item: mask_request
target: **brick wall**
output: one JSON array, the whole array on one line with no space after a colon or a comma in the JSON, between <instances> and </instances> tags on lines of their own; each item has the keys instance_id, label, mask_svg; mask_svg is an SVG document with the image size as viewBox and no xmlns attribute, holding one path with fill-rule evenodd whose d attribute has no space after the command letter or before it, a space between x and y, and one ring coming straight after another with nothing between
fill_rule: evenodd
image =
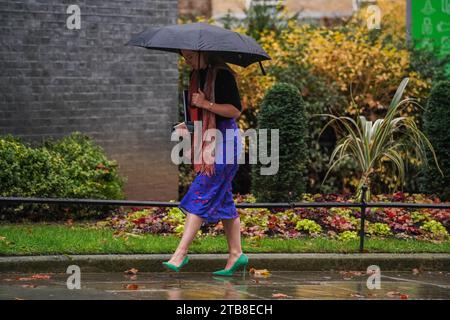
<instances>
[{"instance_id":1,"label":"brick wall","mask_svg":"<svg viewBox=\"0 0 450 320\"><path fill-rule=\"evenodd\" d=\"M177 199L178 189L178 169L170 160L170 151L174 143L170 141L170 126L177 121L178 88L177 55L123 45L132 35L151 25L174 24L177 20L178 0L9 0L0 2L0 134L13 133L36 145L45 137L59 138L77 130L89 135L105 150L109 158L117 160L120 173L128 178L125 190L128 199L145 200L163 200ZM67 6L77 4L81 10L81 30L69 30L66 26Z\"/></svg>"}]
</instances>

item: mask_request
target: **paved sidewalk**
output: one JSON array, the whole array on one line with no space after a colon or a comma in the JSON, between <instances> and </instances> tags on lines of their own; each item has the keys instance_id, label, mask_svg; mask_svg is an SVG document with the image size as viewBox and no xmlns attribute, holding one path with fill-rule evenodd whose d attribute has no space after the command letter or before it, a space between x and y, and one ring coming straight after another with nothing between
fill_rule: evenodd
<instances>
[{"instance_id":1,"label":"paved sidewalk","mask_svg":"<svg viewBox=\"0 0 450 320\"><path fill-rule=\"evenodd\" d=\"M221 299L378 299L450 299L450 272L433 271L416 274L412 272L381 272L380 289L369 290L367 286L368 275L364 273L326 272L273 272L269 277L257 278L248 274L244 277L240 272L231 278L216 277L209 273L197 272L199 273L183 272L176 274L168 271L160 273L144 273L138 272L135 278L123 273L81 273L81 289L68 290L66 282L69 275L64 273L48 274L50 278L46 280L19 280L20 277L30 277L32 274L0 273L0 299L152 299L191 299L196 300Z\"/></svg>"}]
</instances>

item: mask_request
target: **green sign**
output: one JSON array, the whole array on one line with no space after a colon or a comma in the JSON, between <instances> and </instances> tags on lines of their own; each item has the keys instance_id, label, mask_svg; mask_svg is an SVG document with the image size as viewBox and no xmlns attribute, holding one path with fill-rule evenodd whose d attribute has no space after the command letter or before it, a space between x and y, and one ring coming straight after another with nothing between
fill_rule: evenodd
<instances>
[{"instance_id":1,"label":"green sign","mask_svg":"<svg viewBox=\"0 0 450 320\"><path fill-rule=\"evenodd\" d=\"M411 39L417 41L417 47L424 48L434 52L437 56L441 57L450 55L450 0L409 0L409 9L408 16L410 25L409 26L410 35ZM447 65L446 71L450 74L450 65Z\"/></svg>"}]
</instances>

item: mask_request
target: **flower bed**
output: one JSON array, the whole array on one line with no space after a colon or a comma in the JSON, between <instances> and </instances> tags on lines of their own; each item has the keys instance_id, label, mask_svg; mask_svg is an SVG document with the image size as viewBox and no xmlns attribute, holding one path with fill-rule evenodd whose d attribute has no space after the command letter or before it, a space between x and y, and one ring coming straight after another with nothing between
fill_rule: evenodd
<instances>
[{"instance_id":1,"label":"flower bed","mask_svg":"<svg viewBox=\"0 0 450 320\"><path fill-rule=\"evenodd\" d=\"M237 208L240 215L242 235L252 237L263 237L274 236L288 238L293 238L307 236L326 236L344 241L357 238L360 226L360 208L339 207L341 208L301 208L289 209L277 208L269 209ZM436 241L444 241L449 240L450 219L450 209L380 208L368 208L365 229L368 236L379 237L413 238ZM114 228L118 234L125 232L130 233L175 234L182 235L185 216L183 212L177 208L165 208L147 207L145 208L133 208L128 212L110 217L105 220L95 223L97 227ZM371 197L374 202L440 203L440 199L427 197L421 194L411 194L398 192L392 195L379 195ZM302 202L352 202L351 195L325 194L304 194ZM216 224L204 224L199 233L203 234L216 235L224 233L222 223ZM253 195L235 195L235 202L255 202Z\"/></svg>"}]
</instances>

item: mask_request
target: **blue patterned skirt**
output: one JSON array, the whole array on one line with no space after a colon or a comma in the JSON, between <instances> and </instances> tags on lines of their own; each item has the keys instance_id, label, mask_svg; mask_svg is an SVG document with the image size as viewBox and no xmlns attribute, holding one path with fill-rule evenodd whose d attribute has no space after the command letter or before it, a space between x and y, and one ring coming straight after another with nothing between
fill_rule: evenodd
<instances>
[{"instance_id":1,"label":"blue patterned skirt","mask_svg":"<svg viewBox=\"0 0 450 320\"><path fill-rule=\"evenodd\" d=\"M238 217L232 193L232 180L238 170L239 165L237 160L241 154L242 150L241 139L235 120L231 118L217 122L217 129L222 132L223 137L221 145L216 144L215 155L215 174L209 177L203 174L198 173L188 190L180 202L178 207L185 213L191 213L199 216L204 219L208 223L216 223L220 220L225 219L233 219Z\"/></svg>"}]
</instances>

